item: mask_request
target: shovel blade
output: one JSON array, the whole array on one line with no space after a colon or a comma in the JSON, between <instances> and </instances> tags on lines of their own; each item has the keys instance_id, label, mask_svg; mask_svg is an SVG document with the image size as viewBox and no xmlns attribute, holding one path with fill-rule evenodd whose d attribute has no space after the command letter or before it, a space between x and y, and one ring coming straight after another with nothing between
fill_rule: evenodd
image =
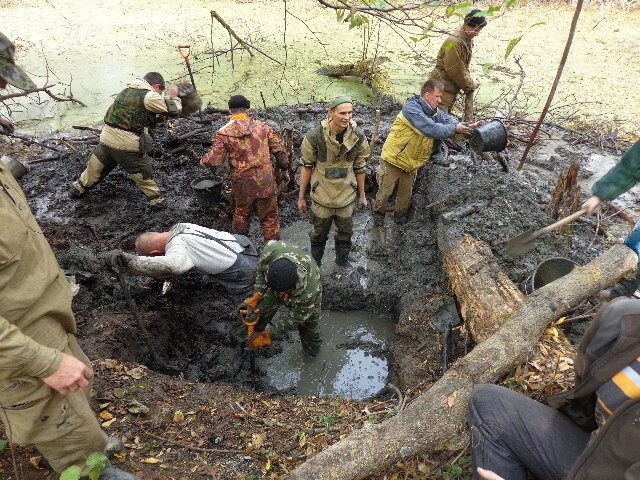
<instances>
[{"instance_id":1,"label":"shovel blade","mask_svg":"<svg viewBox=\"0 0 640 480\"><path fill-rule=\"evenodd\" d=\"M506 251L509 256L513 258L524 254L532 250L535 246L535 241L539 235L535 235L537 232L531 229L509 240L506 244Z\"/></svg>"}]
</instances>

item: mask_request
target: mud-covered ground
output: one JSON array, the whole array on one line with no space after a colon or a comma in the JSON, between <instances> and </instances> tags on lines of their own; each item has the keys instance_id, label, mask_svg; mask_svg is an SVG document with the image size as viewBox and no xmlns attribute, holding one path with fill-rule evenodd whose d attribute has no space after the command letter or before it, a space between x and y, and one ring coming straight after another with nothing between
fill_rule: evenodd
<instances>
[{"instance_id":1,"label":"mud-covered ground","mask_svg":"<svg viewBox=\"0 0 640 480\"><path fill-rule=\"evenodd\" d=\"M63 269L81 286L74 302L81 344L97 368L95 407L108 434L123 437L127 447L117 461L146 479L241 478L277 478L353 428L391 416L397 403L391 389L365 403L344 399L290 397L249 389L248 364L232 334L239 325L234 305L226 291L204 275L193 272L172 280L170 290L162 296L162 281L144 278L127 279L150 338L139 333L116 278L101 267L94 254L116 248L131 252L136 235L147 230L165 230L177 222L191 222L226 231L231 228L228 190L221 205L206 209L199 207L189 184L209 172L198 164L210 136L227 120L222 118L205 125L182 119L160 127L155 134L163 146L153 152L156 179L167 196L168 209L154 213L148 209L144 196L119 169L113 172L83 200L67 199L68 185L83 169L91 148L85 147L62 159L37 162L21 183ZM498 162L479 158L460 143L450 145L450 155L437 163L426 164L416 183L411 221L400 227L387 215L387 247L355 238L355 254L373 259L380 267L369 271L365 266L324 277L324 309L391 312L400 320L399 331L389 353L396 369L391 379L412 395L441 375L442 364L421 365L425 338L434 332L410 323L413 319L456 304L448 294L447 280L441 268L436 225L439 216L450 215L449 227L462 230L489 244L498 261L515 283L524 285L538 263L552 256L565 256L583 265L603 250L603 240L589 224L577 223L572 236L548 235L532 252L512 260L505 254L505 241L531 227L539 228L553 221L546 212L557 174L566 171L572 161L587 163L591 155L603 153L587 146L574 144L570 133L557 131L554 142L533 150L530 166L521 173L514 172L522 143L509 144L511 173L504 173ZM267 119L277 128L294 127L295 161L304 134L324 117L324 106L313 104L256 110L255 117ZM381 146L399 105L383 105L379 141L374 147L367 183L369 197L375 196L375 171ZM155 373L147 341L182 374L172 377ZM24 464L36 452L27 448L18 450L26 479L45 478L51 473ZM369 137L373 132L374 109L357 104L355 118ZM293 195L280 203L283 228L300 219ZM201 128L206 130L191 140L187 149L171 155L183 142L167 143L167 138ZM7 150L17 158L41 158L43 151L7 145ZM0 455L2 478L15 478L7 450ZM451 357L462 355L465 347L458 330L454 330ZM259 248L264 243L255 223L250 235ZM435 296L445 299L426 306L424 301ZM440 342L432 342L430 347L440 352ZM512 135L523 135L523 131L511 130ZM398 370L415 366L409 373ZM605 226L616 220L603 220Z\"/></svg>"}]
</instances>

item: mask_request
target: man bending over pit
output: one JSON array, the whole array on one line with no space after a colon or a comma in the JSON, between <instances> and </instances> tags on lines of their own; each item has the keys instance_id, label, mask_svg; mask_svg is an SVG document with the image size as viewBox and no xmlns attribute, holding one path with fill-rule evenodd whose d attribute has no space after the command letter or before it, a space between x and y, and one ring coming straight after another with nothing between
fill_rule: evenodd
<instances>
[{"instance_id":1,"label":"man bending over pit","mask_svg":"<svg viewBox=\"0 0 640 480\"><path fill-rule=\"evenodd\" d=\"M126 267L128 274L155 277L167 277L180 275L192 269L211 275L216 282L224 286L238 302L252 293L255 278L258 255L250 240L244 236L216 230L189 223L178 223L166 232L146 232L138 236L135 242L136 251L139 255L125 253L120 250L105 252L102 256L103 263L110 267Z\"/></svg>"}]
</instances>

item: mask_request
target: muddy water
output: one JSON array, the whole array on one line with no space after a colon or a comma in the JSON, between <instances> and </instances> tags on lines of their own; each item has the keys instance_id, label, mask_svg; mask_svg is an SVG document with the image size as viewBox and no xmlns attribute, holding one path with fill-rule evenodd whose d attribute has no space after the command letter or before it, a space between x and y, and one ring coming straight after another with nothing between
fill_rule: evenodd
<instances>
[{"instance_id":1,"label":"muddy water","mask_svg":"<svg viewBox=\"0 0 640 480\"><path fill-rule=\"evenodd\" d=\"M394 323L389 316L372 314L365 311L334 312L325 310L320 317L320 326L323 339L323 347L317 357L311 358L303 352L296 333L289 341L282 342L283 352L267 359L259 359L259 367L266 371L265 381L270 387L282 392L308 396L338 396L362 400L374 396L385 388L389 370L387 357L388 343L393 332Z\"/></svg>"}]
</instances>

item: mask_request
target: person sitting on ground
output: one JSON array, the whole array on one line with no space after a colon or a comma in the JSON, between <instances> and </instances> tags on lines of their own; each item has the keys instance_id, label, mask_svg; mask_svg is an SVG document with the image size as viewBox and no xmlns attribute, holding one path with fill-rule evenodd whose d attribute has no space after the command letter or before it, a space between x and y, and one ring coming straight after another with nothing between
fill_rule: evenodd
<instances>
[{"instance_id":1,"label":"person sitting on ground","mask_svg":"<svg viewBox=\"0 0 640 480\"><path fill-rule=\"evenodd\" d=\"M247 235L249 230L251 216L255 210L260 220L265 241L280 239L279 211L277 197L278 189L271 160L271 153L275 157L278 168L285 172L281 178L282 182L288 183L288 161L281 138L264 122L249 117L250 101L242 95L233 95L228 102L230 121L218 130L213 140L213 145L200 161L201 165L214 167L222 165L228 161L231 171L232 191L234 208L232 225L235 233Z\"/></svg>"},{"instance_id":2,"label":"person sitting on ground","mask_svg":"<svg viewBox=\"0 0 640 480\"><path fill-rule=\"evenodd\" d=\"M71 306L72 294L67 281L57 262L55 256L29 208L26 197L4 163L0 162L0 301L0 413L8 441L21 445L33 444L58 475L71 466L80 468L84 479L88 473L87 458L94 452L108 452L117 439L109 439L102 430L89 403L93 373L90 361L82 350L75 336L77 327ZM8 82L19 88L31 88L32 81L14 62L14 45L0 32L0 88L5 88ZM97 480L141 480L136 476L122 471L108 461Z\"/></svg>"},{"instance_id":3,"label":"person sitting on ground","mask_svg":"<svg viewBox=\"0 0 640 480\"><path fill-rule=\"evenodd\" d=\"M374 226L383 227L388 202L397 185L394 216L396 223L405 224L408 220L413 186L419 169L425 164L432 152L434 139L443 139L451 137L457 133L468 134L480 123L466 124L438 109L443 93L443 83L438 80L427 80L422 86L420 95L410 98L395 119L382 149L380 164L377 171L378 191L373 207Z\"/></svg>"},{"instance_id":4,"label":"person sitting on ground","mask_svg":"<svg viewBox=\"0 0 640 480\"><path fill-rule=\"evenodd\" d=\"M575 360L575 388L547 397L548 406L504 387L493 385L479 385L473 390L470 400L471 453L475 479L510 480L526 480L528 474L538 479L621 479L630 480L640 478L640 457L638 450L640 407L640 299L618 298L600 308L580 343Z\"/></svg>"},{"instance_id":5,"label":"person sitting on ground","mask_svg":"<svg viewBox=\"0 0 640 480\"><path fill-rule=\"evenodd\" d=\"M246 236L219 231L189 223L177 223L167 232L145 232L137 237L135 245L138 256L115 250L102 254L103 262L110 267L126 267L128 274L141 275L160 278L180 275L192 269L211 275L214 280L224 286L238 302L252 293L255 279L258 255L250 240Z\"/></svg>"},{"instance_id":6,"label":"person sitting on ground","mask_svg":"<svg viewBox=\"0 0 640 480\"><path fill-rule=\"evenodd\" d=\"M166 96L161 95L165 89L165 82L161 74L149 71L142 79L138 79L128 84L126 89L120 92L104 117L104 126L100 135L100 142L91 155L85 169L77 180L73 182L68 195L72 198L79 198L85 196L89 190L99 183L119 164L146 196L152 209L157 210L166 207L166 201L154 179L149 153L152 145L152 139L147 131L156 125L158 114L177 116L181 111L181 101L178 97L178 89L174 86L169 89Z\"/></svg>"},{"instance_id":7,"label":"person sitting on ground","mask_svg":"<svg viewBox=\"0 0 640 480\"><path fill-rule=\"evenodd\" d=\"M278 340L291 331L298 329L303 350L313 358L319 353L322 343L318 322L321 310L322 294L322 284L318 266L308 253L293 245L279 241L269 241L265 247L260 257L255 286L255 293L245 301L241 308L253 310L259 309L259 319L254 332L248 340L249 347L253 349L270 345L272 340ZM267 331L265 329L282 305L290 311Z\"/></svg>"},{"instance_id":8,"label":"person sitting on ground","mask_svg":"<svg viewBox=\"0 0 640 480\"><path fill-rule=\"evenodd\" d=\"M370 151L369 145L365 135L352 119L353 113L353 104L351 98L345 95L339 95L329 101L327 107L328 118L323 120L319 125L307 133L301 145L302 167L299 185L298 208L300 213L307 214L305 195L308 188L312 202L310 219L312 228L310 234L311 254L319 266L323 257L326 244L332 224L335 223L335 264L344 267L348 265L348 259L352 246L353 223L352 219L356 203L362 209L369 205L365 193L365 170Z\"/></svg>"},{"instance_id":9,"label":"person sitting on ground","mask_svg":"<svg viewBox=\"0 0 640 480\"><path fill-rule=\"evenodd\" d=\"M594 183L591 189L592 195L581 207L586 209L588 214L593 214L599 210L602 201L611 201L634 187L640 180L640 141L638 141L623 155L619 162L610 169L604 176ZM633 295L640 285L640 262L639 262L635 278L623 281L604 291L599 296L604 300L609 300L617 296L628 296ZM624 243L638 253L640 241L640 221L638 221Z\"/></svg>"}]
</instances>

